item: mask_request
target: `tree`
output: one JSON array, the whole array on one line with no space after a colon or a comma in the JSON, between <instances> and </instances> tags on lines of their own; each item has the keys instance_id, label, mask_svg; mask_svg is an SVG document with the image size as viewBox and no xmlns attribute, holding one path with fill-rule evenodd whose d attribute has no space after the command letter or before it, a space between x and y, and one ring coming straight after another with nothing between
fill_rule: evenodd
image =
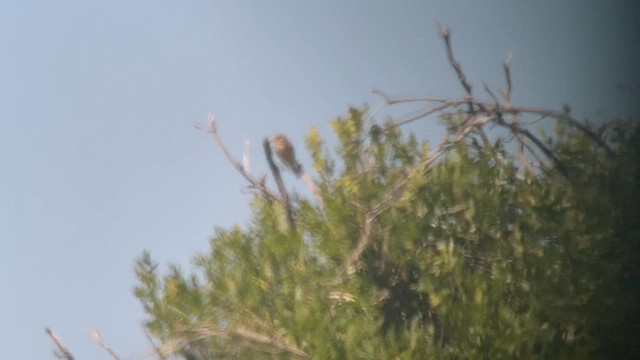
<instances>
[{"instance_id":1,"label":"tree","mask_svg":"<svg viewBox=\"0 0 640 360\"><path fill-rule=\"evenodd\" d=\"M139 282L135 290L149 317L144 325L160 341L159 356L176 355L185 359L242 358L362 359L465 358L576 358L638 354L632 326L638 323L638 252L640 184L638 178L640 128L633 122L618 121L599 128L573 120L568 109L558 112L515 106L510 101L511 84L508 61L504 63L507 86L501 101L485 86L490 102L476 98L451 50L449 29L441 29L447 55L467 95L462 99L394 99L380 92L389 105L412 101L435 103L419 117L381 124L368 119L367 109L351 108L345 116L331 122L339 143L334 157L313 128L307 138L307 147L312 156L316 188L322 202L287 194L281 185L279 196L233 162L256 191L251 202L253 217L246 228L218 229L211 240L211 251L194 257L195 272L187 275L173 265L167 274L160 274L149 253L144 253L135 264ZM449 131L446 139L432 150L426 141L401 131L402 125L437 113ZM556 118L555 134L534 136L524 121L531 114ZM503 128L508 134L488 134L483 130L488 123ZM212 122L211 132L223 146ZM270 164L270 149L264 144Z\"/></svg>"}]
</instances>

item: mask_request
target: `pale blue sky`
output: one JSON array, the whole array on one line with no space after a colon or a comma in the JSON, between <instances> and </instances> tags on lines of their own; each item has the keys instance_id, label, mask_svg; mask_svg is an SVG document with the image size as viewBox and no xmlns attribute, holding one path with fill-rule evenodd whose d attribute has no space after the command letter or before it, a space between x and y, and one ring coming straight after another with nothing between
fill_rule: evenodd
<instances>
[{"instance_id":1,"label":"pale blue sky","mask_svg":"<svg viewBox=\"0 0 640 360\"><path fill-rule=\"evenodd\" d=\"M328 120L344 113L349 105L381 104L370 92L375 87L397 95L462 96L462 91L447 63L435 22L452 27L455 52L479 93L482 79L495 87L503 87L501 62L507 53L513 53L514 103L556 108L570 102L578 116L596 120L638 112L640 12L635 1L482 1L230 1L199 0L171 1L3 0L0 4L0 285L0 359L53 359L52 344L42 330L48 325L58 332L79 359L108 359L108 355L88 338L87 332L96 327L124 359L139 359L148 347L139 326L144 316L133 294L133 261L146 248L162 263L175 262L187 268L193 252L206 249L214 227L246 222L249 214L243 179L235 172L207 134L194 130L193 123L206 124L208 111L216 112L220 131L232 151L241 155L243 139L252 138L252 168L257 174L265 169L259 145L262 138L284 130L295 143L303 163L310 161L302 148L304 135L313 124L329 137ZM433 118L413 127L425 135L438 133ZM616 83L636 87L635 96L618 91Z\"/></svg>"}]
</instances>

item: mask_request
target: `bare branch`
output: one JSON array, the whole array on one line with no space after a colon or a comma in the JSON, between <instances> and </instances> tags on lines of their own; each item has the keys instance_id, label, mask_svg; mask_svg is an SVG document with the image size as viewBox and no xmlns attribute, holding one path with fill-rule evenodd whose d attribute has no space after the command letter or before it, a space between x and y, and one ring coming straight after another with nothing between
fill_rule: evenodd
<instances>
[{"instance_id":1,"label":"bare branch","mask_svg":"<svg viewBox=\"0 0 640 360\"><path fill-rule=\"evenodd\" d=\"M160 360L166 360L166 358L163 354L160 349L154 342L151 336L147 330L145 328L144 331L145 335L152 347L154 351Z\"/></svg>"},{"instance_id":2,"label":"bare branch","mask_svg":"<svg viewBox=\"0 0 640 360\"><path fill-rule=\"evenodd\" d=\"M505 101L508 105L509 104L511 103L511 99L512 85L511 74L510 70L512 58L512 54L508 54L506 58L503 63L503 68L505 73L505 77L507 88L504 94Z\"/></svg>"},{"instance_id":3,"label":"bare branch","mask_svg":"<svg viewBox=\"0 0 640 360\"><path fill-rule=\"evenodd\" d=\"M250 139L246 139L244 144L244 148L243 152L242 159L243 168L246 173L250 173L249 148L250 150Z\"/></svg>"},{"instance_id":4,"label":"bare branch","mask_svg":"<svg viewBox=\"0 0 640 360\"><path fill-rule=\"evenodd\" d=\"M334 291L329 292L329 299L333 300L339 303L348 303L356 301L357 297L352 294L347 292Z\"/></svg>"},{"instance_id":5,"label":"bare branch","mask_svg":"<svg viewBox=\"0 0 640 360\"><path fill-rule=\"evenodd\" d=\"M252 344L252 348L271 353L279 353L286 352L302 359L311 359L311 356L298 348L285 338L272 329L266 330L269 334L252 329L242 326L230 326L223 328L208 324L201 324L196 326L191 326L185 327L176 332L169 341L165 342L158 350L162 357L166 357L177 353L186 348L191 344L204 339L214 338L223 339L229 341L235 338L239 338Z\"/></svg>"},{"instance_id":6,"label":"bare branch","mask_svg":"<svg viewBox=\"0 0 640 360\"><path fill-rule=\"evenodd\" d=\"M405 120L387 125L386 128L388 130L401 126L405 125L409 123L423 118L427 116L444 110L451 107L455 107L459 105L466 104L467 102L466 100L460 104L455 104L447 103L431 108L425 110L421 112L417 115Z\"/></svg>"},{"instance_id":7,"label":"bare branch","mask_svg":"<svg viewBox=\"0 0 640 360\"><path fill-rule=\"evenodd\" d=\"M116 360L121 360L121 359L115 352L104 340L101 336L98 330L92 330L90 333L90 337L99 345L106 351Z\"/></svg>"},{"instance_id":8,"label":"bare branch","mask_svg":"<svg viewBox=\"0 0 640 360\"><path fill-rule=\"evenodd\" d=\"M362 254L370 242L373 225L377 218L378 214L371 212L367 212L365 215L364 221L361 232L360 238L356 247L349 256L347 260L347 274L355 273L356 269L356 264L359 260Z\"/></svg>"},{"instance_id":9,"label":"bare branch","mask_svg":"<svg viewBox=\"0 0 640 360\"><path fill-rule=\"evenodd\" d=\"M462 67L453 55L453 50L451 46L451 29L447 28L444 28L438 24L438 28L444 42L449 62L455 71L459 81L467 94L467 99L473 98L472 86L469 83L466 76L462 70ZM485 147L489 147L491 144L487 135L480 126L476 130L480 136ZM475 115L476 111L473 106L473 102L469 101L468 104L469 108L469 112L471 115ZM486 112L487 108L482 104L477 104L481 111ZM498 161L503 162L504 160L498 157Z\"/></svg>"},{"instance_id":10,"label":"bare branch","mask_svg":"<svg viewBox=\"0 0 640 360\"><path fill-rule=\"evenodd\" d=\"M451 30L448 28L443 28L439 23L438 26L440 34L444 41L448 60L456 73L459 81L465 90L467 100L473 99L472 87L466 79L466 77L460 64L454 57L451 42ZM480 126L477 131L481 137L485 146L489 146L490 144L488 138ZM476 112L473 101L467 101L469 112L472 116L476 115ZM486 112L488 107L482 103L474 102L482 112Z\"/></svg>"},{"instance_id":11,"label":"bare branch","mask_svg":"<svg viewBox=\"0 0 640 360\"><path fill-rule=\"evenodd\" d=\"M206 132L211 133L217 144L223 152L225 156L229 161L249 183L251 188L257 189L263 193L268 200L273 201L279 201L278 195L276 195L267 188L264 183L253 177L246 169L241 162L234 158L229 151L220 137L217 130L215 116L210 113L209 120L209 126L208 130L197 125L195 127L199 130Z\"/></svg>"},{"instance_id":12,"label":"bare branch","mask_svg":"<svg viewBox=\"0 0 640 360\"><path fill-rule=\"evenodd\" d=\"M556 118L565 118L571 124L589 136L593 141L606 150L609 155L613 154L610 147L600 138L584 125L574 119L572 119L564 114L538 109L534 111L528 111L523 108L517 109L511 105L512 82L510 69L512 56L509 54L503 63L507 87L506 91L501 92L506 103L502 111L493 111L501 119L502 112L516 114L521 112L552 116ZM476 104L481 111L486 112L491 108L484 102L475 100L471 102L472 94L472 87L467 81L461 66L454 56L451 45L451 32L449 28L444 28L438 24L440 34L444 41L448 58L457 75L460 82L466 91L469 102L469 108L471 115L475 114L472 104ZM525 135L531 140L549 157L558 165L559 161L554 155L546 151L544 146L540 147L541 143L531 138L530 133ZM494 100L499 109L498 102Z\"/></svg>"},{"instance_id":13,"label":"bare branch","mask_svg":"<svg viewBox=\"0 0 640 360\"><path fill-rule=\"evenodd\" d=\"M252 331L242 327L238 327L233 332L233 334L268 347L277 352L288 352L302 359L312 359L312 357L308 354L299 349L284 339L278 336L269 336Z\"/></svg>"},{"instance_id":14,"label":"bare branch","mask_svg":"<svg viewBox=\"0 0 640 360\"><path fill-rule=\"evenodd\" d=\"M537 115L544 118L549 117L557 119L564 119L572 126L583 132L599 146L604 149L609 156L613 155L613 151L605 141L586 126L579 121L562 112L529 106L521 106L509 104L490 103L486 101L475 98L455 99L438 98L426 99L413 98L407 101L427 101L440 102L441 104L424 110L417 115L409 119L394 124L388 125L388 128L394 128L423 118L429 115L440 112L448 108L470 103L476 105L484 115L492 115L500 118L505 114L513 115L522 114ZM402 103L402 100L395 100L390 98L386 101L390 104ZM548 157L549 153L543 150ZM381 95L381 92L376 93Z\"/></svg>"},{"instance_id":15,"label":"bare branch","mask_svg":"<svg viewBox=\"0 0 640 360\"><path fill-rule=\"evenodd\" d=\"M398 98L392 97L387 94L379 89L375 89L371 92L375 95L381 96L387 105L393 105L403 103L424 102L447 103L451 103L452 99L441 98L429 97L414 97ZM462 101L463 105L467 101Z\"/></svg>"},{"instance_id":16,"label":"bare branch","mask_svg":"<svg viewBox=\"0 0 640 360\"><path fill-rule=\"evenodd\" d=\"M295 222L289 196L281 176L279 169L273 160L271 147L269 139L265 138L263 141L263 146L266 158L279 190L281 195L282 203L285 208L289 225L292 230L295 230Z\"/></svg>"},{"instance_id":17,"label":"bare branch","mask_svg":"<svg viewBox=\"0 0 640 360\"><path fill-rule=\"evenodd\" d=\"M314 184L310 177L308 176L306 172L303 172L301 177L305 183L307 187L318 201L321 205L323 202L323 200L321 195Z\"/></svg>"},{"instance_id":18,"label":"bare branch","mask_svg":"<svg viewBox=\"0 0 640 360\"><path fill-rule=\"evenodd\" d=\"M528 159L526 157L524 153L524 143L522 139L518 136L517 138L519 143L517 147L517 157L520 162L527 173L531 176L535 176L536 173Z\"/></svg>"},{"instance_id":19,"label":"bare branch","mask_svg":"<svg viewBox=\"0 0 640 360\"><path fill-rule=\"evenodd\" d=\"M554 152L545 145L542 141L532 134L529 130L525 129L519 129L520 133L522 134L531 141L549 158L553 161L558 169L564 177L568 177L569 174L567 169L563 162L559 158ZM517 132L514 127L511 131Z\"/></svg>"},{"instance_id":20,"label":"bare branch","mask_svg":"<svg viewBox=\"0 0 640 360\"><path fill-rule=\"evenodd\" d=\"M451 45L451 30L447 27L443 27L438 23L439 32L445 43L446 53L449 61L457 75L460 82L462 86L463 86L468 97L472 97L472 86L467 82L466 77L459 62L454 57Z\"/></svg>"},{"instance_id":21,"label":"bare branch","mask_svg":"<svg viewBox=\"0 0 640 360\"><path fill-rule=\"evenodd\" d=\"M572 126L583 132L599 146L605 150L609 156L613 155L613 151L605 141L586 126L579 121L562 112L526 106L515 106L510 104L500 109L503 113L519 114L517 113L533 114L545 117L551 117L557 119L564 119Z\"/></svg>"},{"instance_id":22,"label":"bare branch","mask_svg":"<svg viewBox=\"0 0 640 360\"><path fill-rule=\"evenodd\" d=\"M171 356L179 352L191 344L200 340L214 337L223 338L223 339L227 337L227 332L221 330L217 327L204 324L196 326L183 327L173 333L170 339L164 342L158 349L158 351L163 359Z\"/></svg>"},{"instance_id":23,"label":"bare branch","mask_svg":"<svg viewBox=\"0 0 640 360\"><path fill-rule=\"evenodd\" d=\"M483 82L484 90L487 92L494 102L495 106L498 107L500 106L500 103L494 92L491 90L486 82Z\"/></svg>"},{"instance_id":24,"label":"bare branch","mask_svg":"<svg viewBox=\"0 0 640 360\"><path fill-rule=\"evenodd\" d=\"M543 168L545 167L545 162L535 150L535 149L530 146L527 142L523 141L522 144L523 144L525 149L534 157L538 164L538 167Z\"/></svg>"},{"instance_id":25,"label":"bare branch","mask_svg":"<svg viewBox=\"0 0 640 360\"><path fill-rule=\"evenodd\" d=\"M74 360L73 356L56 333L53 332L50 328L46 327L45 330L46 334L52 339L58 350L53 352L57 358L64 360Z\"/></svg>"}]
</instances>

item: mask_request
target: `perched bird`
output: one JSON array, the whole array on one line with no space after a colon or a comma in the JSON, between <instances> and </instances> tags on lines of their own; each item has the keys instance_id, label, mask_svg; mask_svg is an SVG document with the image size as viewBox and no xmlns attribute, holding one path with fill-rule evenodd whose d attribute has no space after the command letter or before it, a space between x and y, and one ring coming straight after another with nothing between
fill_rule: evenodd
<instances>
[{"instance_id":1,"label":"perched bird","mask_svg":"<svg viewBox=\"0 0 640 360\"><path fill-rule=\"evenodd\" d=\"M274 146L274 150L277 155L282 163L294 173L297 177L301 176L303 171L302 167L296 159L295 155L295 151L293 146L286 136L282 134L277 134L270 139Z\"/></svg>"}]
</instances>

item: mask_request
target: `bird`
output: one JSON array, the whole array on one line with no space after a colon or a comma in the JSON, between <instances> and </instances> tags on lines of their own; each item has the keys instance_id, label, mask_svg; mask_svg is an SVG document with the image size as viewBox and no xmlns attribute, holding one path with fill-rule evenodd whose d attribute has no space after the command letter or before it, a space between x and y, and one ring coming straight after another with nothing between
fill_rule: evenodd
<instances>
[{"instance_id":1,"label":"bird","mask_svg":"<svg viewBox=\"0 0 640 360\"><path fill-rule=\"evenodd\" d=\"M280 160L284 166L291 170L298 178L302 175L303 171L302 167L298 161L296 160L294 147L286 136L282 134L276 134L270 139L274 146L274 150Z\"/></svg>"}]
</instances>

